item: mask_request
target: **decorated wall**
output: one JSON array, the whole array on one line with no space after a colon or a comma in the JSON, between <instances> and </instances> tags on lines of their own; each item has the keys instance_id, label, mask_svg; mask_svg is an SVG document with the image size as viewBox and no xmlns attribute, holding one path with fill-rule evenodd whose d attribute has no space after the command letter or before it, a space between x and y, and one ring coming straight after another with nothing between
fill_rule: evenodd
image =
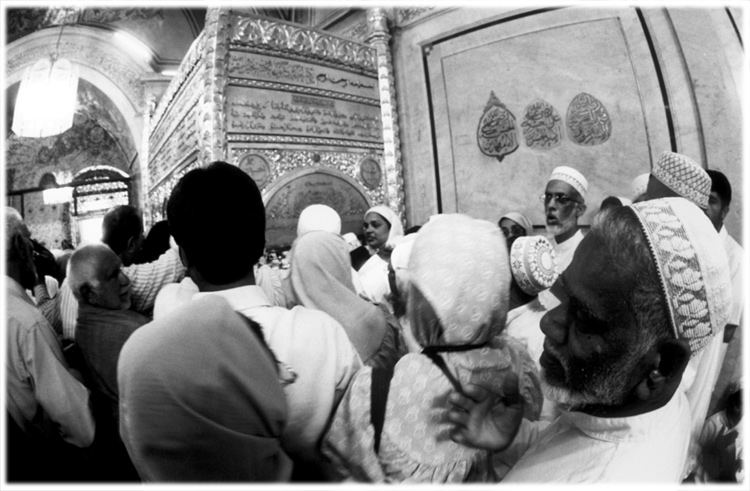
<instances>
[{"instance_id":1,"label":"decorated wall","mask_svg":"<svg viewBox=\"0 0 750 491\"><path fill-rule=\"evenodd\" d=\"M570 165L583 172L589 181L588 210L582 221L588 225L603 198L612 194L629 197L631 179L649 170L664 150L685 153L706 168L720 169L735 183L741 182L741 78L742 46L738 27L741 23L736 9L614 9L548 8L544 9L410 9L410 15L396 14L393 47L402 129L402 151L407 192L407 223L423 223L433 212L460 212L495 221L506 211L521 211L540 229L544 224L543 207L539 200L550 171L557 165ZM741 236L741 186L736 185L735 204L726 222L732 235Z\"/></svg>"},{"instance_id":2,"label":"decorated wall","mask_svg":"<svg viewBox=\"0 0 750 491\"><path fill-rule=\"evenodd\" d=\"M295 236L297 216L308 204L321 203L331 206L342 216L343 232L360 232L363 212L371 205L388 202L380 81L377 70L377 52L371 46L305 27L246 13L222 9L210 9L206 21L206 30L193 46L152 117L148 142L151 216L154 221L164 218L164 205L177 180L189 169L217 160L226 160L247 172L258 184L267 207L267 243L269 247L290 245Z\"/></svg>"}]
</instances>

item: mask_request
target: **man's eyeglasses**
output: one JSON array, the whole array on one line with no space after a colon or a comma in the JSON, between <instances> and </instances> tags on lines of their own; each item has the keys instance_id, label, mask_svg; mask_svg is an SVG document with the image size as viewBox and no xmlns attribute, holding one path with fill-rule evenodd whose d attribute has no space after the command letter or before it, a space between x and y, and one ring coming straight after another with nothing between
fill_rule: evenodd
<instances>
[{"instance_id":1,"label":"man's eyeglasses","mask_svg":"<svg viewBox=\"0 0 750 491\"><path fill-rule=\"evenodd\" d=\"M580 201L562 193L545 193L539 196L540 201L547 205L553 198L559 204L564 206L571 202L580 203Z\"/></svg>"}]
</instances>

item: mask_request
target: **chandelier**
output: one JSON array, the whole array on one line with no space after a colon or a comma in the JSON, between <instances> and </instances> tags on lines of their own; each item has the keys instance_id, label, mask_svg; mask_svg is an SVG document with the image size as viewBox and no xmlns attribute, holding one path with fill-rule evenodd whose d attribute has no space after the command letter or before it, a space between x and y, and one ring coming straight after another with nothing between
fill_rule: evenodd
<instances>
[{"instance_id":1,"label":"chandelier","mask_svg":"<svg viewBox=\"0 0 750 491\"><path fill-rule=\"evenodd\" d=\"M72 127L77 99L78 77L77 67L67 60L59 57L59 44L64 26L62 25L54 52L48 58L40 59L24 72L19 88L14 110L12 130L17 136L41 138L58 134Z\"/></svg>"}]
</instances>

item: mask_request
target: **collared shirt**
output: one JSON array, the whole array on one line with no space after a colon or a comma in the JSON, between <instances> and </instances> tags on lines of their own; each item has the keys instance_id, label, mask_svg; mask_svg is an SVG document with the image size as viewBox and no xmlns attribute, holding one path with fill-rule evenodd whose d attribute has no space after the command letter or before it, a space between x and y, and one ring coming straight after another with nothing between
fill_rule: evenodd
<instances>
[{"instance_id":1,"label":"collared shirt","mask_svg":"<svg viewBox=\"0 0 750 491\"><path fill-rule=\"evenodd\" d=\"M219 295L226 299L234 310L257 322L261 327L268 344L278 361L290 367L297 375L296 381L284 386L289 410L289 417L282 438L283 446L290 454L312 459L317 456L318 443L327 424L355 372L362 366L361 360L340 324L323 312L299 306L289 309L273 306L259 286L249 285L221 291L196 293L193 298L209 295Z\"/></svg>"},{"instance_id":2,"label":"collared shirt","mask_svg":"<svg viewBox=\"0 0 750 491\"><path fill-rule=\"evenodd\" d=\"M179 257L178 249L170 248L155 261L143 264L134 264L122 268L123 273L131 280L132 309L143 314L149 315L153 307L157 295L162 286L171 283L180 281L184 276L186 270ZM78 312L78 303L66 278L61 286L59 296L63 335L63 339L75 339L75 329Z\"/></svg>"},{"instance_id":3,"label":"collared shirt","mask_svg":"<svg viewBox=\"0 0 750 491\"><path fill-rule=\"evenodd\" d=\"M690 416L687 402L683 393L678 391L666 405L653 411L635 416L620 418L604 418L592 416L581 412L565 411L553 423L523 421L518 434L509 448L501 454L510 464L516 456L522 455L502 482L556 483L591 482L597 483L640 482L663 482L680 483L690 435Z\"/></svg>"},{"instance_id":4,"label":"collared shirt","mask_svg":"<svg viewBox=\"0 0 750 491\"><path fill-rule=\"evenodd\" d=\"M7 276L7 358L6 362L7 408L16 423L22 428L37 426L45 432L53 428L66 441L81 448L92 444L95 428L94 421L89 408L89 394L85 386L75 379L68 370L57 337L48 322L30 300L21 285Z\"/></svg>"}]
</instances>

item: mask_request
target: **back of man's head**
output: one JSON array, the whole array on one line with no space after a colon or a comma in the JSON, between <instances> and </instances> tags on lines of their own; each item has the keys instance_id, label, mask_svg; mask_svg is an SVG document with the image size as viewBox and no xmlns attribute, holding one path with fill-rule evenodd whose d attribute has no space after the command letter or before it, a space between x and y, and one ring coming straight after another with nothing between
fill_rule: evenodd
<instances>
[{"instance_id":1,"label":"back of man's head","mask_svg":"<svg viewBox=\"0 0 750 491\"><path fill-rule=\"evenodd\" d=\"M109 247L103 244L87 244L81 246L74 251L69 258L67 268L69 285L75 297L80 301L86 301L86 293L88 289L96 288L99 278L98 268L105 250L112 253Z\"/></svg>"},{"instance_id":2,"label":"back of man's head","mask_svg":"<svg viewBox=\"0 0 750 491\"><path fill-rule=\"evenodd\" d=\"M140 214L135 207L128 205L119 205L107 212L102 221L102 241L109 246L116 255L122 256L133 242L139 242L143 233L143 226ZM124 258L123 262L128 262Z\"/></svg>"},{"instance_id":3,"label":"back of man's head","mask_svg":"<svg viewBox=\"0 0 750 491\"><path fill-rule=\"evenodd\" d=\"M721 199L724 206L728 206L731 202L732 196L732 190L730 182L724 174L717 170L710 169L706 171L711 179L711 192L716 192Z\"/></svg>"},{"instance_id":4,"label":"back of man's head","mask_svg":"<svg viewBox=\"0 0 750 491\"><path fill-rule=\"evenodd\" d=\"M207 167L192 170L182 177L173 190L167 205L167 215L171 234L183 251L190 268L195 268L205 281L215 285L229 284L246 276L262 254L265 244L265 211L259 189L250 176L235 166L219 161L211 164Z\"/></svg>"}]
</instances>

